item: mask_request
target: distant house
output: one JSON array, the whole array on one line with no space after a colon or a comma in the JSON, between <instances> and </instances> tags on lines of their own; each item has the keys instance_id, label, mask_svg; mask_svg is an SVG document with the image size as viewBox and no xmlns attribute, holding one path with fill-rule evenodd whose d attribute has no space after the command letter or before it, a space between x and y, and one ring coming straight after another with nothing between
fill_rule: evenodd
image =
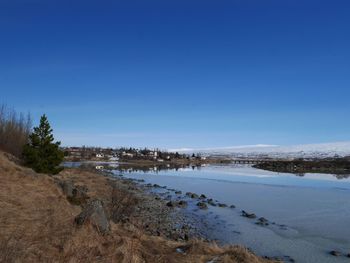
<instances>
[{"instance_id":1,"label":"distant house","mask_svg":"<svg viewBox=\"0 0 350 263\"><path fill-rule=\"evenodd\" d=\"M132 158L134 155L132 153L128 153L124 152L123 151L122 156L126 156Z\"/></svg>"},{"instance_id":2,"label":"distant house","mask_svg":"<svg viewBox=\"0 0 350 263\"><path fill-rule=\"evenodd\" d=\"M147 154L150 156L158 157L156 156L158 156L158 152L156 151L152 152L154 151L152 151Z\"/></svg>"},{"instance_id":3,"label":"distant house","mask_svg":"<svg viewBox=\"0 0 350 263\"><path fill-rule=\"evenodd\" d=\"M96 156L96 158L104 158L104 154L102 153L97 153Z\"/></svg>"}]
</instances>

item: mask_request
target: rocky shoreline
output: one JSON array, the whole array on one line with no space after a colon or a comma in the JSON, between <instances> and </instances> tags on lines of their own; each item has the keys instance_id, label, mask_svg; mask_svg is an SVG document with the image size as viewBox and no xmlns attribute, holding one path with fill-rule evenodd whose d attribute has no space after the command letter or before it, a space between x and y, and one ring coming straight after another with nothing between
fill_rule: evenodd
<instances>
[{"instance_id":1,"label":"rocky shoreline","mask_svg":"<svg viewBox=\"0 0 350 263\"><path fill-rule=\"evenodd\" d=\"M139 196L143 200L142 204L138 206L138 216L144 223L142 227L150 234L163 236L170 239L178 241L186 241L195 239L199 239L208 242L214 241L210 233L215 230L216 225L209 221L206 216L200 216L197 212L201 210L205 211L211 206L226 209L236 209L235 204L226 204L208 197L204 194L199 194L192 192L183 193L182 191L155 184L146 183L141 179L124 178L122 173L117 176L108 172L101 172L110 179L128 186L128 189ZM263 217L258 217L253 213L246 212L245 210L241 210L240 215L250 220L255 220L255 224L264 227L273 225L281 230L287 230L287 226L270 221ZM281 262L296 262L291 256L273 257L264 256L265 259ZM224 245L220 240L215 240L216 243Z\"/></svg>"},{"instance_id":2,"label":"rocky shoreline","mask_svg":"<svg viewBox=\"0 0 350 263\"><path fill-rule=\"evenodd\" d=\"M249 224L288 232L288 226L278 224L250 211L242 210L239 205L220 202L203 193L187 192L161 185L147 183L138 177L131 179L121 173L108 170L97 170L93 167L77 168L66 168L60 174L53 176L35 173L12 162L0 153L0 174L3 184L0 188L1 202L0 230L4 234L0 238L0 246L7 249L6 260L10 257L19 259L30 258L29 262L36 262L40 258L55 258L62 261L74 258L78 261L94 262L97 257L102 262L135 262L129 258L137 258L144 262L220 262L228 256L228 262L296 262L288 255L276 257L257 257L251 250L229 243L221 243L216 231L226 231L225 222L213 212L218 209L246 219ZM330 250L324 252L336 257L345 257L344 252ZM11 238L23 236L14 243ZM242 233L231 231L233 235ZM32 241L36 244L33 248ZM134 246L139 247L135 251Z\"/></svg>"},{"instance_id":3,"label":"rocky shoreline","mask_svg":"<svg viewBox=\"0 0 350 263\"><path fill-rule=\"evenodd\" d=\"M125 196L129 196L133 200L131 209L124 214L119 212L118 218L114 218L113 215L106 215L116 223L122 223L129 228L131 225L141 229L149 235L162 237L171 240L179 242L187 242L193 240L201 240L209 243L214 241L210 235L210 230L215 229L214 223L208 221L205 216L198 215L197 211L201 210L206 211L209 206L230 209L236 209L235 205L222 203L203 194L198 194L191 192L184 193L178 190L155 184L147 184L141 179L133 179L124 177L122 174L116 175L107 170L103 171L94 171L89 168L84 168L91 172L98 173L98 176L105 178L111 188L115 188ZM67 174L67 177L61 175L57 177L60 185L69 177L68 181L72 179L71 174L80 171L85 171L81 168L71 168L65 170L62 174ZM266 259L281 262L294 262L293 259L287 256L283 258L263 256ZM269 221L264 218L257 218L256 225L267 226ZM242 211L241 216L250 219L255 219L256 215ZM106 199L101 199L108 211L111 200ZM74 198L69 201L76 203ZM215 240L219 245L221 240ZM72 190L77 186L73 186Z\"/></svg>"},{"instance_id":4,"label":"rocky shoreline","mask_svg":"<svg viewBox=\"0 0 350 263\"><path fill-rule=\"evenodd\" d=\"M169 220L163 230L168 233L166 238L175 238L175 240L188 240L188 237L193 238L199 238L208 241L214 240L213 239L208 230L216 228L205 216L202 217L198 216L196 212L201 210L206 211L210 207L216 207L226 209L236 210L241 216L249 220L254 224L261 227L267 227L281 231L294 231L287 226L288 225L278 223L261 216L256 215L255 213L237 209L235 205L223 203L218 200L214 200L202 193L186 192L185 193L177 189L170 188L156 184L146 183L141 179L136 179L124 178L123 174L119 174L116 178L134 186L146 197L142 197L147 200L151 195L151 203L160 202L163 214L172 215L177 215ZM290 255L283 255L285 256L273 257L263 256L267 259L286 262L296 262ZM349 254L344 254L338 251L330 250L328 251L323 251L335 257L349 257ZM185 222L189 227L180 230L176 228L181 222ZM155 215L150 214L147 218L151 218ZM196 213L189 213L188 210L194 211ZM224 244L219 240L215 240L218 243ZM174 233L174 232L181 233L180 236ZM171 209L164 209L164 206L166 206ZM154 232L149 233L154 234Z\"/></svg>"}]
</instances>

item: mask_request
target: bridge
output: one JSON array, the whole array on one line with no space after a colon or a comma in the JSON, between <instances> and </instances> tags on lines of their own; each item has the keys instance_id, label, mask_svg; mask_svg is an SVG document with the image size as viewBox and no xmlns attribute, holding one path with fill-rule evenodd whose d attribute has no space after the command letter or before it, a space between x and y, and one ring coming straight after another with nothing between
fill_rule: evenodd
<instances>
[{"instance_id":1,"label":"bridge","mask_svg":"<svg viewBox=\"0 0 350 263\"><path fill-rule=\"evenodd\" d=\"M252 159L234 159L233 158L232 163L237 164L256 164L264 162L262 160Z\"/></svg>"}]
</instances>

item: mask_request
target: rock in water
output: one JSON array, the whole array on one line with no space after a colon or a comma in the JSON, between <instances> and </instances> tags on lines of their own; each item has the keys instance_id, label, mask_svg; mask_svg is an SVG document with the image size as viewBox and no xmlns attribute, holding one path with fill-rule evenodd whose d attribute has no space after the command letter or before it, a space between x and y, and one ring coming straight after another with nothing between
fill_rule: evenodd
<instances>
[{"instance_id":1,"label":"rock in water","mask_svg":"<svg viewBox=\"0 0 350 263\"><path fill-rule=\"evenodd\" d=\"M108 232L110 228L110 225L103 207L102 201L98 200L92 200L84 207L82 212L75 218L75 221L77 225L82 225L87 222L89 222L95 227L96 227L99 232L104 233Z\"/></svg>"},{"instance_id":2,"label":"rock in water","mask_svg":"<svg viewBox=\"0 0 350 263\"><path fill-rule=\"evenodd\" d=\"M200 197L200 199L206 199L207 197L203 194L201 194Z\"/></svg>"},{"instance_id":3,"label":"rock in water","mask_svg":"<svg viewBox=\"0 0 350 263\"><path fill-rule=\"evenodd\" d=\"M208 208L206 204L203 202L198 202L197 205L200 209L207 209Z\"/></svg>"},{"instance_id":4,"label":"rock in water","mask_svg":"<svg viewBox=\"0 0 350 263\"><path fill-rule=\"evenodd\" d=\"M341 256L341 252L334 250L329 252L331 253L330 254L334 256L338 256L336 257Z\"/></svg>"},{"instance_id":5,"label":"rock in water","mask_svg":"<svg viewBox=\"0 0 350 263\"><path fill-rule=\"evenodd\" d=\"M242 212L241 216L252 219L256 218L256 215L253 213L247 213L246 211L242 210Z\"/></svg>"},{"instance_id":6,"label":"rock in water","mask_svg":"<svg viewBox=\"0 0 350 263\"><path fill-rule=\"evenodd\" d=\"M187 207L187 202L182 200L181 199L178 203L178 206L183 208L186 207Z\"/></svg>"},{"instance_id":7,"label":"rock in water","mask_svg":"<svg viewBox=\"0 0 350 263\"><path fill-rule=\"evenodd\" d=\"M268 220L265 218L264 217L260 217L256 223L257 225L264 226L268 226L269 224Z\"/></svg>"}]
</instances>

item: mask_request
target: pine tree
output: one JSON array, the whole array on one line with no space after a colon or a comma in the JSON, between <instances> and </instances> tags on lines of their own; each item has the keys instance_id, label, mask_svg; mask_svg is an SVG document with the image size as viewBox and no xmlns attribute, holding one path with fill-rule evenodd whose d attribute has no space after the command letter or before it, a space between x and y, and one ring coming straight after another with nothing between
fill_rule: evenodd
<instances>
[{"instance_id":1,"label":"pine tree","mask_svg":"<svg viewBox=\"0 0 350 263\"><path fill-rule=\"evenodd\" d=\"M29 143L24 147L23 154L24 159L26 165L32 168L37 172L42 173L46 173L55 174L61 171L63 168L58 167L63 160L64 154L59 148L61 142L54 142L53 131L51 128L47 118L45 114L41 118L39 127L35 127L33 132L29 135Z\"/></svg>"}]
</instances>

